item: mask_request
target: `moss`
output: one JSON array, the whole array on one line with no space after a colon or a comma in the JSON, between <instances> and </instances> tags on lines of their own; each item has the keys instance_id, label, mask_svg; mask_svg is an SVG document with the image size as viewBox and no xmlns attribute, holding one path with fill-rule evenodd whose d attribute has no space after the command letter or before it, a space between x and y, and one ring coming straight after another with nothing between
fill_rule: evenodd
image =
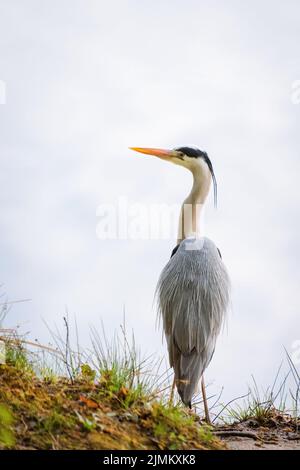
<instances>
[{"instance_id":1,"label":"moss","mask_svg":"<svg viewBox=\"0 0 300 470\"><path fill-rule=\"evenodd\" d=\"M91 373L84 377L80 376L74 381L58 377L54 380L48 381L20 369L15 365L0 365L0 428L0 448L8 447L18 449L186 449L222 448L222 444L214 438L210 439L206 431L201 429L193 416L180 407L171 407L155 401L145 394L144 389L126 386L122 381L116 381L114 374L107 374L96 383Z\"/></svg>"},{"instance_id":2,"label":"moss","mask_svg":"<svg viewBox=\"0 0 300 470\"><path fill-rule=\"evenodd\" d=\"M54 411L50 413L47 417L43 418L40 423L40 428L45 430L46 432L53 433L57 433L73 427L75 423L75 418L66 416L66 415L54 410Z\"/></svg>"},{"instance_id":3,"label":"moss","mask_svg":"<svg viewBox=\"0 0 300 470\"><path fill-rule=\"evenodd\" d=\"M199 425L194 415L180 406L167 406L163 403L155 402L150 411L144 420L144 426L152 430L158 446L161 450L169 449L173 450L178 449L187 449L222 448L222 444L212 435L211 430L207 426Z\"/></svg>"},{"instance_id":4,"label":"moss","mask_svg":"<svg viewBox=\"0 0 300 470\"><path fill-rule=\"evenodd\" d=\"M14 446L15 442L14 435L12 430L13 422L13 416L11 412L8 407L8 406L1 404L0 405L0 445L1 445L5 448L11 448Z\"/></svg>"},{"instance_id":5,"label":"moss","mask_svg":"<svg viewBox=\"0 0 300 470\"><path fill-rule=\"evenodd\" d=\"M82 364L81 367L81 378L86 381L89 382L93 383L95 381L96 377L96 371L91 368L88 364Z\"/></svg>"}]
</instances>

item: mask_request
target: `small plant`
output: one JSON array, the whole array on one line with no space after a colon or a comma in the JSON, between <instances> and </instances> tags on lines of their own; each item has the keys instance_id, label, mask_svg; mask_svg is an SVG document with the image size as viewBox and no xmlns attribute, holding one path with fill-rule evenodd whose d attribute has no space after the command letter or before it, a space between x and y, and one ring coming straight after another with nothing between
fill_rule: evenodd
<instances>
[{"instance_id":1,"label":"small plant","mask_svg":"<svg viewBox=\"0 0 300 470\"><path fill-rule=\"evenodd\" d=\"M57 382L58 378L54 371L53 371L52 367L46 366L44 366L39 369L39 374L44 381L50 384L53 384Z\"/></svg>"},{"instance_id":2,"label":"small plant","mask_svg":"<svg viewBox=\"0 0 300 470\"><path fill-rule=\"evenodd\" d=\"M253 385L249 387L248 393L242 403L239 403L234 406L225 406L226 412L221 418L223 422L243 422L252 419L256 421L258 425L264 425L269 423L273 419L275 415L285 412L286 403L285 387L287 376L284 379L281 384L277 386L278 379L281 368L280 366L276 375L275 379L271 388L261 392L258 387L254 377L252 377Z\"/></svg>"},{"instance_id":3,"label":"small plant","mask_svg":"<svg viewBox=\"0 0 300 470\"><path fill-rule=\"evenodd\" d=\"M96 371L91 368L89 364L86 363L81 365L81 369L80 378L81 378L85 381L93 383L95 381L96 377Z\"/></svg>"},{"instance_id":4,"label":"small plant","mask_svg":"<svg viewBox=\"0 0 300 470\"><path fill-rule=\"evenodd\" d=\"M99 383L101 387L101 393L114 397L123 407L128 408L140 401L144 401L146 397L153 397L157 392L155 378L152 371L158 363L154 364L150 358L143 359L140 355L139 350L136 348L134 336L129 340L126 333L125 325L121 325L121 337L116 334L111 342L108 341L102 327L102 336L93 328L92 333L93 357L92 359L93 368L97 370L100 378Z\"/></svg>"},{"instance_id":5,"label":"small plant","mask_svg":"<svg viewBox=\"0 0 300 470\"><path fill-rule=\"evenodd\" d=\"M25 372L32 372L32 365L28 359L26 350L23 347L21 342L13 341L8 340L6 343L6 363L15 367L19 370Z\"/></svg>"},{"instance_id":6,"label":"small plant","mask_svg":"<svg viewBox=\"0 0 300 470\"><path fill-rule=\"evenodd\" d=\"M54 411L50 413L50 415L43 419L40 425L42 429L43 429L47 432L51 433L55 433L63 429L66 429L72 426L67 417L57 411L54 410Z\"/></svg>"}]
</instances>

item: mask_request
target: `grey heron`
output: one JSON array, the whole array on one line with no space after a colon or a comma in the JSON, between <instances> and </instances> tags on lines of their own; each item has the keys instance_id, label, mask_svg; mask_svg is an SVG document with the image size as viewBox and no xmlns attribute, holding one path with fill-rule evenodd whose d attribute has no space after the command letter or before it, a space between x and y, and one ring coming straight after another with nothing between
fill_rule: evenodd
<instances>
[{"instance_id":1,"label":"grey heron","mask_svg":"<svg viewBox=\"0 0 300 470\"><path fill-rule=\"evenodd\" d=\"M213 181L215 205L217 198L217 184L212 164L206 152L192 147L181 147L169 150L135 147L131 149L144 154L152 155L169 162L182 166L190 171L193 177L192 189L184 201L181 208L177 242L170 259L160 275L157 288L159 309L168 348L170 366L174 369L174 381L171 394L172 396L175 384L183 403L191 408L192 398L202 377L202 390L206 420L210 423L203 374L213 356L217 339L226 314L229 298L230 283L228 274L219 250L211 240L203 236L201 213Z\"/></svg>"}]
</instances>

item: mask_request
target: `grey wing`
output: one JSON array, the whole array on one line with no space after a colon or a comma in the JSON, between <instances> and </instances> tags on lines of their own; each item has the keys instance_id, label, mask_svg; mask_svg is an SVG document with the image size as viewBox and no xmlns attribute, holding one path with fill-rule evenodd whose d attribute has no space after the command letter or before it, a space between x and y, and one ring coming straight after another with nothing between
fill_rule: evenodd
<instances>
[{"instance_id":1,"label":"grey wing","mask_svg":"<svg viewBox=\"0 0 300 470\"><path fill-rule=\"evenodd\" d=\"M206 239L202 249L196 252L189 252L180 247L162 272L158 285L159 305L168 347L170 364L174 369L176 383L178 391L184 403L189 404L199 381L204 371L208 365L213 355L217 338L225 315L228 301L229 280L225 268L213 243Z\"/></svg>"},{"instance_id":2,"label":"grey wing","mask_svg":"<svg viewBox=\"0 0 300 470\"><path fill-rule=\"evenodd\" d=\"M213 355L220 324L215 326L203 310L199 316L200 305L199 300L193 299L196 287L191 284L183 290L179 289L177 295L174 295L173 300L170 304L170 307L164 316L164 327L168 348L170 365L174 370L177 388L183 402L188 405L191 401L203 372L209 364Z\"/></svg>"}]
</instances>

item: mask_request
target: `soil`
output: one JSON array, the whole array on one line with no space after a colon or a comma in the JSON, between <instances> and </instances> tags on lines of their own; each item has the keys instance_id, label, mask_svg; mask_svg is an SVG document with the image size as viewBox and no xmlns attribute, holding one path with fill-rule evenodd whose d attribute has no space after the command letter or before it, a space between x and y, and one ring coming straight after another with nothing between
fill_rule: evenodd
<instances>
[{"instance_id":1,"label":"soil","mask_svg":"<svg viewBox=\"0 0 300 470\"><path fill-rule=\"evenodd\" d=\"M219 426L215 429L215 433L222 441L226 443L227 448L231 450L300 450L300 426L288 415L274 411L273 416L263 423L259 423L256 419L251 419L241 423L237 423L230 426Z\"/></svg>"}]
</instances>

